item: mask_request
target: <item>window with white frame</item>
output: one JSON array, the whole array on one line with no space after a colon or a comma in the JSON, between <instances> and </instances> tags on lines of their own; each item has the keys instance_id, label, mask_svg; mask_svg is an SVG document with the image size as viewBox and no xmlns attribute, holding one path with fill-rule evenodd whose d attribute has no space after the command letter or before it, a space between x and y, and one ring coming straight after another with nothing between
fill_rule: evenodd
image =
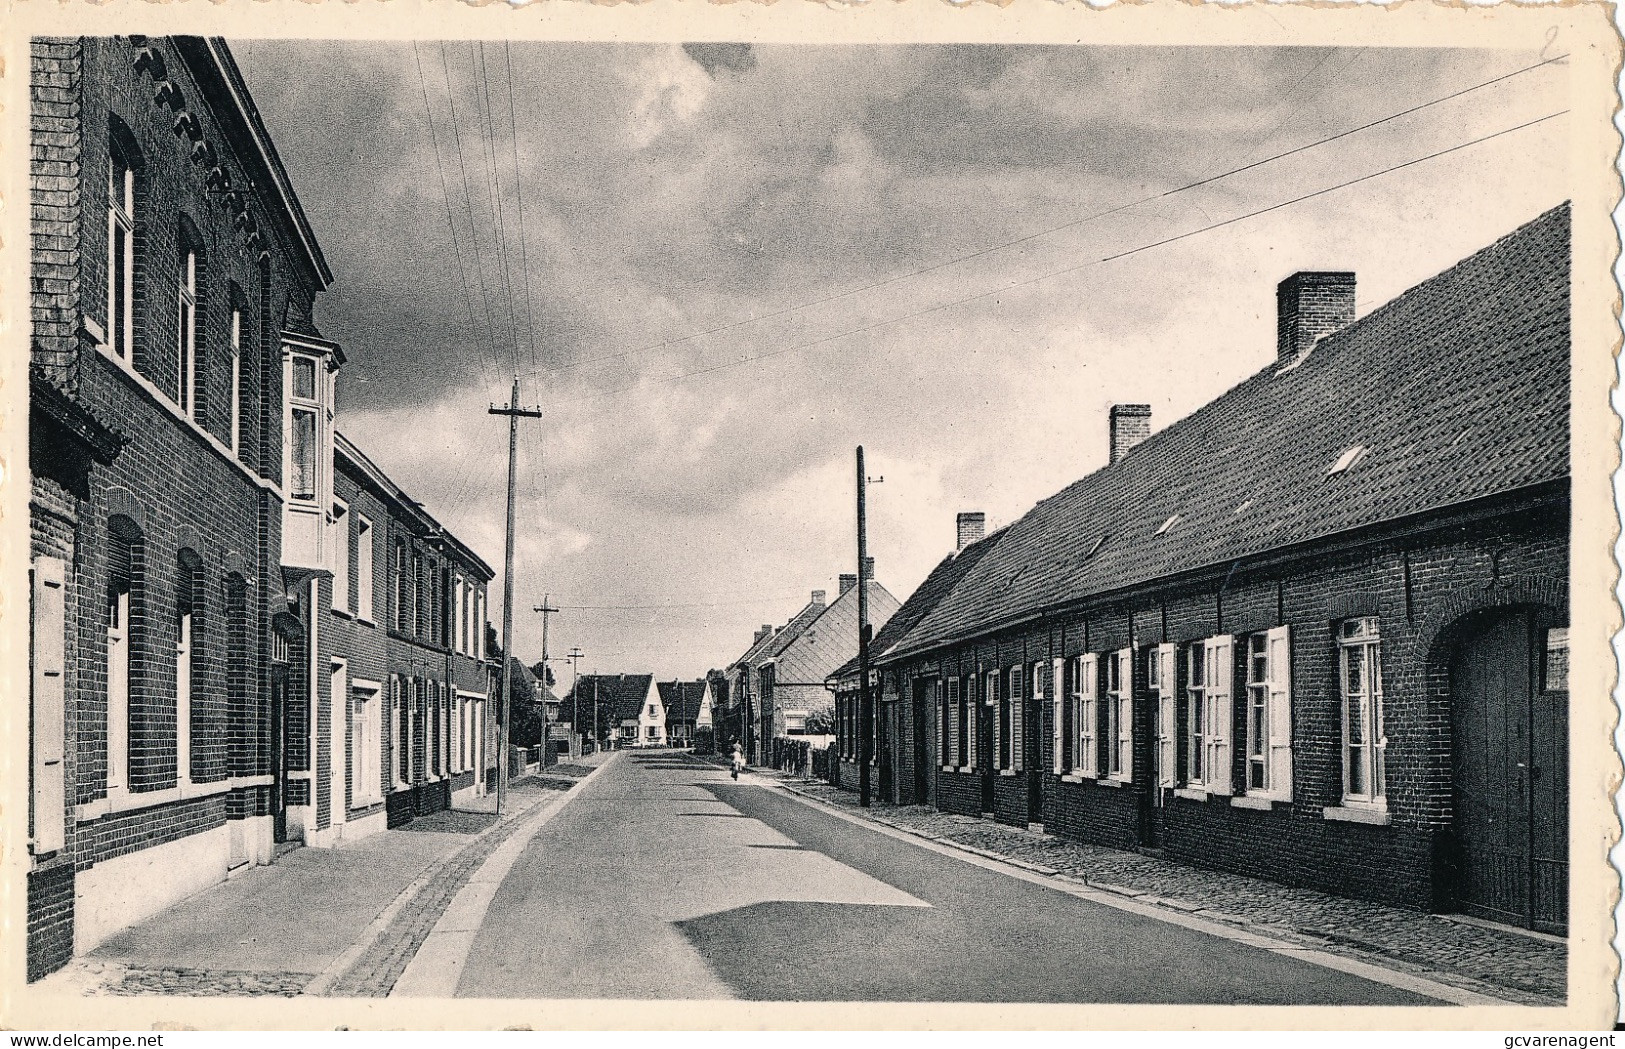
<instances>
[{"instance_id":1,"label":"window with white frame","mask_svg":"<svg viewBox=\"0 0 1625 1049\"><path fill-rule=\"evenodd\" d=\"M1022 683L1022 672L1020 666L1012 666L1007 671L1000 699L999 710L1001 721L1001 739L1000 770L1011 771L1018 767L1020 750L1019 731L1020 692Z\"/></svg>"},{"instance_id":2,"label":"window with white frame","mask_svg":"<svg viewBox=\"0 0 1625 1049\"><path fill-rule=\"evenodd\" d=\"M356 610L358 617L371 622L374 612L374 564L374 542L372 522L363 514L357 513L354 560L357 593Z\"/></svg>"},{"instance_id":3,"label":"window with white frame","mask_svg":"<svg viewBox=\"0 0 1625 1049\"><path fill-rule=\"evenodd\" d=\"M115 145L110 151L108 171L108 201L107 336L109 348L114 355L128 362L132 358L133 336L133 287L135 267L135 219L136 173L130 159Z\"/></svg>"},{"instance_id":4,"label":"window with white frame","mask_svg":"<svg viewBox=\"0 0 1625 1049\"><path fill-rule=\"evenodd\" d=\"M1246 791L1249 795L1284 801L1291 800L1292 764L1292 734L1290 644L1288 627L1280 626L1270 630L1249 635L1247 660Z\"/></svg>"},{"instance_id":5,"label":"window with white frame","mask_svg":"<svg viewBox=\"0 0 1625 1049\"><path fill-rule=\"evenodd\" d=\"M178 562L175 657L176 751L177 783L188 783L191 778L191 741L194 669L194 629L196 605L201 596L201 567L194 552L183 550Z\"/></svg>"},{"instance_id":6,"label":"window with white frame","mask_svg":"<svg viewBox=\"0 0 1625 1049\"><path fill-rule=\"evenodd\" d=\"M970 674L965 677L961 703L962 713L964 762L962 768L973 770L977 767L978 727L979 722L977 689L978 675Z\"/></svg>"},{"instance_id":7,"label":"window with white frame","mask_svg":"<svg viewBox=\"0 0 1625 1049\"><path fill-rule=\"evenodd\" d=\"M1009 737L1009 724L1008 691L999 689L1001 673L994 669L984 675L984 703L991 708L992 738L990 751L993 770L1001 770L1008 767L1007 749Z\"/></svg>"},{"instance_id":8,"label":"window with white frame","mask_svg":"<svg viewBox=\"0 0 1625 1049\"><path fill-rule=\"evenodd\" d=\"M352 686L351 773L351 806L358 807L373 804L380 800L382 785L381 763L382 758L381 713L378 689L374 686L357 685Z\"/></svg>"},{"instance_id":9,"label":"window with white frame","mask_svg":"<svg viewBox=\"0 0 1625 1049\"><path fill-rule=\"evenodd\" d=\"M1344 621L1339 626L1337 639L1339 659L1343 731L1344 803L1350 805L1380 806L1385 803L1384 737L1379 620L1375 617L1361 617Z\"/></svg>"},{"instance_id":10,"label":"window with white frame","mask_svg":"<svg viewBox=\"0 0 1625 1049\"><path fill-rule=\"evenodd\" d=\"M943 765L952 768L958 768L963 766L964 715L961 679L956 675L948 678L944 687L946 730L946 752Z\"/></svg>"},{"instance_id":11,"label":"window with white frame","mask_svg":"<svg viewBox=\"0 0 1625 1049\"><path fill-rule=\"evenodd\" d=\"M1112 779L1126 781L1132 777L1133 766L1132 747L1132 649L1122 649L1105 655L1106 676L1105 689L1106 740L1108 752L1107 776Z\"/></svg>"},{"instance_id":12,"label":"window with white frame","mask_svg":"<svg viewBox=\"0 0 1625 1049\"><path fill-rule=\"evenodd\" d=\"M391 765L396 787L405 787L410 781L410 756L408 698L406 694L406 683L402 675L390 675L392 741L393 749Z\"/></svg>"},{"instance_id":13,"label":"window with white frame","mask_svg":"<svg viewBox=\"0 0 1625 1049\"><path fill-rule=\"evenodd\" d=\"M407 602L408 597L407 582L407 565L405 544L397 539L395 543L392 575L394 602L393 626L397 631L405 632L408 619Z\"/></svg>"},{"instance_id":14,"label":"window with white frame","mask_svg":"<svg viewBox=\"0 0 1625 1049\"><path fill-rule=\"evenodd\" d=\"M195 418L199 413L197 394L197 300L198 278L197 252L189 245L184 245L181 252L179 272L177 331L177 371L178 393L177 402L182 412Z\"/></svg>"},{"instance_id":15,"label":"window with white frame","mask_svg":"<svg viewBox=\"0 0 1625 1049\"><path fill-rule=\"evenodd\" d=\"M1148 649L1148 686L1156 702L1156 778L1159 788L1177 786L1177 689L1176 672L1177 650L1174 644L1161 644Z\"/></svg>"},{"instance_id":16,"label":"window with white frame","mask_svg":"<svg viewBox=\"0 0 1625 1049\"><path fill-rule=\"evenodd\" d=\"M350 583L350 517L348 503L336 498L333 503L331 532L333 537L332 549L332 606L335 611L346 613L350 611L349 591Z\"/></svg>"},{"instance_id":17,"label":"window with white frame","mask_svg":"<svg viewBox=\"0 0 1625 1049\"><path fill-rule=\"evenodd\" d=\"M290 357L288 496L298 500L314 500L317 494L320 450L319 443L321 403L318 399L317 362L313 357L294 354Z\"/></svg>"},{"instance_id":18,"label":"window with white frame","mask_svg":"<svg viewBox=\"0 0 1625 1049\"><path fill-rule=\"evenodd\" d=\"M1063 733L1064 715L1064 660L1057 658L1052 661L1051 668L1050 689L1052 728L1052 774L1062 775L1066 769L1065 740ZM1035 669L1035 695L1038 688Z\"/></svg>"},{"instance_id":19,"label":"window with white frame","mask_svg":"<svg viewBox=\"0 0 1625 1049\"><path fill-rule=\"evenodd\" d=\"M457 653L466 654L465 586L463 577L459 574L454 577L453 590L453 648Z\"/></svg>"},{"instance_id":20,"label":"window with white frame","mask_svg":"<svg viewBox=\"0 0 1625 1049\"><path fill-rule=\"evenodd\" d=\"M1228 634L1190 643L1187 647L1187 731L1189 750L1186 786L1212 793L1227 794L1231 792L1230 748L1231 700L1231 679L1233 671L1233 642Z\"/></svg>"},{"instance_id":21,"label":"window with white frame","mask_svg":"<svg viewBox=\"0 0 1625 1049\"><path fill-rule=\"evenodd\" d=\"M1079 776L1094 777L1098 772L1098 714L1099 662L1097 654L1087 653L1074 658L1073 673L1073 695L1074 743L1073 769Z\"/></svg>"},{"instance_id":22,"label":"window with white frame","mask_svg":"<svg viewBox=\"0 0 1625 1049\"><path fill-rule=\"evenodd\" d=\"M243 409L242 360L242 306L240 294L233 288L229 325L230 378L229 403L229 435L230 449L234 455L240 454L243 442L241 431L246 414Z\"/></svg>"},{"instance_id":23,"label":"window with white frame","mask_svg":"<svg viewBox=\"0 0 1625 1049\"><path fill-rule=\"evenodd\" d=\"M110 793L127 789L129 784L129 712L131 657L130 627L134 568L136 558L135 541L116 534L111 537L109 553L109 581L106 610L106 676L108 701L106 786Z\"/></svg>"}]
</instances>

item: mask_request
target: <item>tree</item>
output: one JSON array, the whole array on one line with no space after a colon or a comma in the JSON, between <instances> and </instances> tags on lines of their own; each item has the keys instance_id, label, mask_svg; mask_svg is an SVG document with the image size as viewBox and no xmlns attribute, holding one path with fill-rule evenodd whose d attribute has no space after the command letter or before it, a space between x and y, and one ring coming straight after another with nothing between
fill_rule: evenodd
<instances>
[{"instance_id":1,"label":"tree","mask_svg":"<svg viewBox=\"0 0 1625 1049\"><path fill-rule=\"evenodd\" d=\"M826 735L833 734L835 730L835 718L833 704L827 704L807 712L804 724L806 734L813 735Z\"/></svg>"}]
</instances>

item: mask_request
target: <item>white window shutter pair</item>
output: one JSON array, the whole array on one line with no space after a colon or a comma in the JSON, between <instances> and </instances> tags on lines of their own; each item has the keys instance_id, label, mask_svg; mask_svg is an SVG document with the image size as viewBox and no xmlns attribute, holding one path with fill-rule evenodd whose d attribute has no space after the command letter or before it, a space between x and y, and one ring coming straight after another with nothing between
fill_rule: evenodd
<instances>
[{"instance_id":1,"label":"white window shutter pair","mask_svg":"<svg viewBox=\"0 0 1625 1049\"><path fill-rule=\"evenodd\" d=\"M1219 635L1206 640L1204 658L1208 680L1206 693L1208 719L1206 744L1208 749L1207 786L1211 793L1225 795L1232 794L1231 748L1232 744L1232 697L1235 672L1233 639L1232 635Z\"/></svg>"},{"instance_id":2,"label":"white window shutter pair","mask_svg":"<svg viewBox=\"0 0 1625 1049\"><path fill-rule=\"evenodd\" d=\"M1114 713L1118 736L1111 744L1116 748L1118 775L1126 779L1131 777L1133 772L1133 682L1134 652L1132 648L1125 648L1117 651L1119 694L1111 699L1116 706Z\"/></svg>"},{"instance_id":3,"label":"white window shutter pair","mask_svg":"<svg viewBox=\"0 0 1625 1049\"><path fill-rule=\"evenodd\" d=\"M1024 742L1023 719L1024 710L1023 683L1023 672L1019 665L1012 668L1009 678L1011 718L1011 769L1019 773L1024 768L1023 755Z\"/></svg>"},{"instance_id":4,"label":"white window shutter pair","mask_svg":"<svg viewBox=\"0 0 1625 1049\"><path fill-rule=\"evenodd\" d=\"M967 677L966 684L965 705L967 714L966 721L966 745L967 767L974 771L977 766L979 709L978 699L977 676L973 674Z\"/></svg>"},{"instance_id":5,"label":"white window shutter pair","mask_svg":"<svg viewBox=\"0 0 1625 1049\"><path fill-rule=\"evenodd\" d=\"M1050 690L1052 701L1052 772L1058 776L1064 772L1064 750L1062 729L1063 721L1063 693L1064 663L1062 659L1058 658L1052 660Z\"/></svg>"},{"instance_id":6,"label":"white window shutter pair","mask_svg":"<svg viewBox=\"0 0 1625 1049\"><path fill-rule=\"evenodd\" d=\"M947 752L949 758L948 765L957 765L959 753L959 735L960 681L955 677L947 680L946 694L947 698L946 711L946 731L948 743Z\"/></svg>"},{"instance_id":7,"label":"white window shutter pair","mask_svg":"<svg viewBox=\"0 0 1625 1049\"><path fill-rule=\"evenodd\" d=\"M39 556L33 562L32 656L33 670L31 694L32 784L30 803L32 851L36 854L55 852L65 847L66 786L65 781L65 563L59 559Z\"/></svg>"},{"instance_id":8,"label":"white window shutter pair","mask_svg":"<svg viewBox=\"0 0 1625 1049\"><path fill-rule=\"evenodd\" d=\"M1098 655L1093 652L1083 655L1081 664L1079 736L1081 753L1077 762L1080 774L1091 777L1097 775L1099 748L1097 738L1099 720L1097 712L1098 696Z\"/></svg>"},{"instance_id":9,"label":"white window shutter pair","mask_svg":"<svg viewBox=\"0 0 1625 1049\"><path fill-rule=\"evenodd\" d=\"M998 703L998 684L1000 672L994 671L985 675L984 682L986 693L984 699L991 708L991 738L992 742L991 753L992 769L997 770L1002 768L1001 759L1002 755L1003 731Z\"/></svg>"},{"instance_id":10,"label":"white window shutter pair","mask_svg":"<svg viewBox=\"0 0 1625 1049\"><path fill-rule=\"evenodd\" d=\"M1158 661L1159 677L1157 727L1158 765L1158 782L1160 787L1173 787L1177 785L1177 731L1176 646L1172 644L1159 644L1152 655Z\"/></svg>"},{"instance_id":11,"label":"white window shutter pair","mask_svg":"<svg viewBox=\"0 0 1625 1049\"><path fill-rule=\"evenodd\" d=\"M1267 634L1268 656L1268 749L1270 796L1281 801L1292 801L1292 700L1290 635L1288 625L1272 628Z\"/></svg>"}]
</instances>

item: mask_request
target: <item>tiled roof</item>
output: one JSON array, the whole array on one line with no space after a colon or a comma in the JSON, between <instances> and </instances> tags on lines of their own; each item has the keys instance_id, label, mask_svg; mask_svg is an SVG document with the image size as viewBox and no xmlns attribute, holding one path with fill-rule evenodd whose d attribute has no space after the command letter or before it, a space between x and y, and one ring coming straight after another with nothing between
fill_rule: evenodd
<instances>
[{"instance_id":1,"label":"tiled roof","mask_svg":"<svg viewBox=\"0 0 1625 1049\"><path fill-rule=\"evenodd\" d=\"M697 721L706 688L705 680L691 681L658 682L657 686L664 709L667 724Z\"/></svg>"},{"instance_id":2,"label":"tiled roof","mask_svg":"<svg viewBox=\"0 0 1625 1049\"><path fill-rule=\"evenodd\" d=\"M876 634L871 643L871 660L877 660L909 633L996 544L1005 532L1001 529L945 557ZM855 656L827 676L835 678L857 675L858 661Z\"/></svg>"},{"instance_id":3,"label":"tiled roof","mask_svg":"<svg viewBox=\"0 0 1625 1049\"><path fill-rule=\"evenodd\" d=\"M1147 439L1120 460L1075 483L1025 514L893 650L896 655L968 638L1057 606L1166 577L1565 478L1569 474L1570 208L1565 203L1323 340L1293 368L1273 364L1188 417ZM1328 471L1357 445L1365 449L1341 472Z\"/></svg>"},{"instance_id":4,"label":"tiled roof","mask_svg":"<svg viewBox=\"0 0 1625 1049\"><path fill-rule=\"evenodd\" d=\"M577 680L575 690L582 703L590 703L594 697L594 681L597 685L596 696L601 712L607 709L608 714L600 713L604 720L613 725L625 720L634 720L638 718L647 699L653 679L652 674L630 675L618 674L614 675L584 675Z\"/></svg>"},{"instance_id":5,"label":"tiled roof","mask_svg":"<svg viewBox=\"0 0 1625 1049\"><path fill-rule=\"evenodd\" d=\"M796 685L814 685L820 688L832 669L856 653L858 641L857 588L853 587L830 604L790 642L774 655L776 666L774 677L775 688ZM868 588L868 619L875 630L882 629L899 607L899 601L879 582L871 579Z\"/></svg>"}]
</instances>

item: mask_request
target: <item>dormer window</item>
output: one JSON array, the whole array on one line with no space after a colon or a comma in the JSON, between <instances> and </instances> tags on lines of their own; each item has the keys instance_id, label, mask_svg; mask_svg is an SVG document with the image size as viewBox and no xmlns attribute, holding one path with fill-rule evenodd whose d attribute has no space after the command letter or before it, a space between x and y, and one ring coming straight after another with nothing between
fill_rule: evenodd
<instances>
[{"instance_id":1,"label":"dormer window","mask_svg":"<svg viewBox=\"0 0 1625 1049\"><path fill-rule=\"evenodd\" d=\"M333 405L336 374L344 359L341 348L318 338L284 332L282 341L283 483L284 498L283 564L318 569L332 567L334 536L332 528L333 486Z\"/></svg>"}]
</instances>

